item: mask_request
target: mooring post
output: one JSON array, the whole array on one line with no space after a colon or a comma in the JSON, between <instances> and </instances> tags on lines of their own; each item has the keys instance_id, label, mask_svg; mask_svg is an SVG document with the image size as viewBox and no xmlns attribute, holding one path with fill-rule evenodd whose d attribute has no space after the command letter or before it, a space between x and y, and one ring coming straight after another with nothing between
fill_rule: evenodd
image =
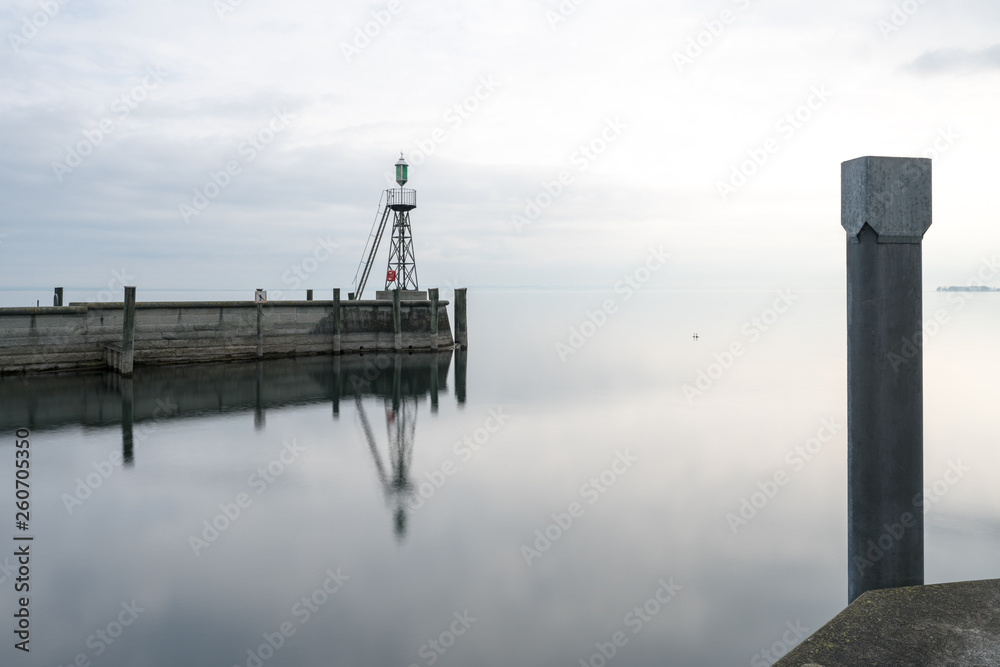
<instances>
[{"instance_id":1,"label":"mooring post","mask_svg":"<svg viewBox=\"0 0 1000 667\"><path fill-rule=\"evenodd\" d=\"M868 590L924 584L924 562L922 488L923 420L922 403L922 277L921 241L932 220L931 160L923 158L868 157L842 162L842 224L847 234L848 407L848 502L849 602Z\"/></svg>"},{"instance_id":2,"label":"mooring post","mask_svg":"<svg viewBox=\"0 0 1000 667\"><path fill-rule=\"evenodd\" d=\"M313 290L311 289L307 289L306 294L306 300L308 301L312 301L313 299Z\"/></svg>"},{"instance_id":3,"label":"mooring post","mask_svg":"<svg viewBox=\"0 0 1000 667\"><path fill-rule=\"evenodd\" d=\"M454 292L455 300L455 343L457 347L464 349L468 347L467 318L466 304L467 288L455 288Z\"/></svg>"},{"instance_id":4,"label":"mooring post","mask_svg":"<svg viewBox=\"0 0 1000 667\"><path fill-rule=\"evenodd\" d=\"M263 303L258 301L256 304L256 322L257 344L257 359L263 359Z\"/></svg>"},{"instance_id":5,"label":"mooring post","mask_svg":"<svg viewBox=\"0 0 1000 667\"><path fill-rule=\"evenodd\" d=\"M122 353L120 374L125 377L131 377L133 373L134 357L135 319L136 286L124 286L123 321Z\"/></svg>"},{"instance_id":6,"label":"mooring post","mask_svg":"<svg viewBox=\"0 0 1000 667\"><path fill-rule=\"evenodd\" d=\"M55 287L54 290L54 298L53 305L56 307L61 307L63 304L63 287Z\"/></svg>"},{"instance_id":7,"label":"mooring post","mask_svg":"<svg viewBox=\"0 0 1000 667\"><path fill-rule=\"evenodd\" d=\"M351 292L349 292L348 295L348 300L355 300L355 293Z\"/></svg>"},{"instance_id":8,"label":"mooring post","mask_svg":"<svg viewBox=\"0 0 1000 667\"><path fill-rule=\"evenodd\" d=\"M393 316L394 338L394 349L399 352L402 348L401 317L401 308L400 291L398 288L393 290Z\"/></svg>"},{"instance_id":9,"label":"mooring post","mask_svg":"<svg viewBox=\"0 0 1000 667\"><path fill-rule=\"evenodd\" d=\"M333 288L333 354L341 354L341 297L339 288Z\"/></svg>"},{"instance_id":10,"label":"mooring post","mask_svg":"<svg viewBox=\"0 0 1000 667\"><path fill-rule=\"evenodd\" d=\"M431 344L431 348L434 352L438 350L438 339L439 319L438 315L439 301L439 288L430 288L428 292L431 304L430 324Z\"/></svg>"}]
</instances>

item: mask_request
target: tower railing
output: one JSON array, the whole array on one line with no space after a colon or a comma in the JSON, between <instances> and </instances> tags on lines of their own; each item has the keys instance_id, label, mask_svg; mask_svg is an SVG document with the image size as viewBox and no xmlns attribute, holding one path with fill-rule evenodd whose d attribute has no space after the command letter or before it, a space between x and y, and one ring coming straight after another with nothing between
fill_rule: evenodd
<instances>
[{"instance_id":1,"label":"tower railing","mask_svg":"<svg viewBox=\"0 0 1000 667\"><path fill-rule=\"evenodd\" d=\"M394 210L408 210L416 208L416 189L403 188L386 189L387 197L387 205Z\"/></svg>"}]
</instances>

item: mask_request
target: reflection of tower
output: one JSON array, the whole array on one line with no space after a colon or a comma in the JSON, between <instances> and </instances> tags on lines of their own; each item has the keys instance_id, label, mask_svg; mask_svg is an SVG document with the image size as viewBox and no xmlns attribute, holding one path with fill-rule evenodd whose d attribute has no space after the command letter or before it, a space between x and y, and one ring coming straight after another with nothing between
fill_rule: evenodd
<instances>
[{"instance_id":1,"label":"reflection of tower","mask_svg":"<svg viewBox=\"0 0 1000 667\"><path fill-rule=\"evenodd\" d=\"M401 393L402 355L396 355L392 395L385 398L385 412L388 440L388 459L390 470L387 470L378 451L373 431L362 403L360 395L356 395L356 406L384 493L395 507L394 516L394 531L398 539L404 539L406 532L406 517L405 502L413 491L413 486L409 480L409 474L415 437L415 429L418 399L414 396L403 397Z\"/></svg>"},{"instance_id":2,"label":"reflection of tower","mask_svg":"<svg viewBox=\"0 0 1000 667\"><path fill-rule=\"evenodd\" d=\"M347 355L335 358L332 368L333 375L328 396L333 400L333 419L339 419L341 398L353 395L357 415L376 470L379 484L392 513L395 534L401 542L407 534L409 514L421 507L426 499L418 495L418 486L410 479L415 443L415 431L419 406L429 395L432 415L436 413L440 393L449 393L448 382L453 351L448 350L433 354L405 354ZM379 444L364 402L370 397L377 398L384 407L388 440L387 447ZM455 377L464 382L464 370ZM323 379L319 384L326 384L329 380ZM464 388L460 404L464 401Z\"/></svg>"},{"instance_id":3,"label":"reflection of tower","mask_svg":"<svg viewBox=\"0 0 1000 667\"><path fill-rule=\"evenodd\" d=\"M395 165L397 188L391 188L384 191L385 206L380 202L373 227L362 255L362 261L355 277L357 286L356 295L360 299L366 285L380 245L391 212L393 221L385 281L385 290L419 290L409 212L416 207L416 193L414 189L403 188L408 179L408 165L402 154Z\"/></svg>"}]
</instances>

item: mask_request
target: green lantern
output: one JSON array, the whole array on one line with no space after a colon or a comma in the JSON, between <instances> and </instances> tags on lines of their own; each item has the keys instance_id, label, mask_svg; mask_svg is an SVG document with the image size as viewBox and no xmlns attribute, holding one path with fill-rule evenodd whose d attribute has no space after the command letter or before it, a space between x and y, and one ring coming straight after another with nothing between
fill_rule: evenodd
<instances>
[{"instance_id":1,"label":"green lantern","mask_svg":"<svg viewBox=\"0 0 1000 667\"><path fill-rule=\"evenodd\" d=\"M396 181L401 187L406 184L408 177L408 165L403 156L402 151L400 157L395 165L396 171Z\"/></svg>"}]
</instances>

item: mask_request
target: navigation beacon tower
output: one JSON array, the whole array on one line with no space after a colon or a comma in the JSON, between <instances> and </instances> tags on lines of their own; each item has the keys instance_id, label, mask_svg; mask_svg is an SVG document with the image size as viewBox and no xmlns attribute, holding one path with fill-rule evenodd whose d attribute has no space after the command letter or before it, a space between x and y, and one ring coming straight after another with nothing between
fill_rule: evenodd
<instances>
[{"instance_id":1,"label":"navigation beacon tower","mask_svg":"<svg viewBox=\"0 0 1000 667\"><path fill-rule=\"evenodd\" d=\"M357 283L356 298L360 299L375 261L376 256L391 211L392 214L392 230L385 279L385 291L395 290L419 292L409 212L416 207L416 190L402 187L408 182L408 165L401 152L399 160L395 163L395 179L399 187L386 189L383 193L384 207L381 200L372 231L366 244L361 265L359 267L360 279ZM377 294L377 298L383 298L381 294Z\"/></svg>"}]
</instances>

